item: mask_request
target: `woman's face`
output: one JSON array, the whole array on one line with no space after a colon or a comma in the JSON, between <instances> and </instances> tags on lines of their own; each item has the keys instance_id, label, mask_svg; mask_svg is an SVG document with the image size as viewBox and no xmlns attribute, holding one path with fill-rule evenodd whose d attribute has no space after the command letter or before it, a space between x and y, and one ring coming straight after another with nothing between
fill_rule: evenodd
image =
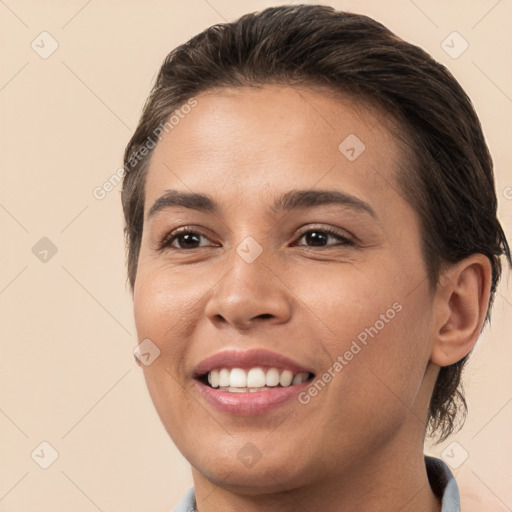
<instances>
[{"instance_id":1,"label":"woman's face","mask_svg":"<svg viewBox=\"0 0 512 512\"><path fill-rule=\"evenodd\" d=\"M135 318L139 342L149 339L159 357L143 368L149 391L165 428L198 475L220 485L249 492L276 489L289 489L346 472L350 465L417 440L421 447L428 402L435 378L429 364L432 334L432 299L421 254L419 218L403 196L395 178L401 157L381 114L311 89L271 85L260 88L215 89L196 97L197 104L165 135L154 150L146 180L144 226L134 293Z\"/></svg>"}]
</instances>

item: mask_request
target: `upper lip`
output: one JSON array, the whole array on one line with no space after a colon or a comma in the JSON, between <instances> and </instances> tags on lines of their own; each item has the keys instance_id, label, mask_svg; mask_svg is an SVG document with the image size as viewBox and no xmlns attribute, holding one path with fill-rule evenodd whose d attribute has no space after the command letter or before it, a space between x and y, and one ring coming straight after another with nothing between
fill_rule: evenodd
<instances>
[{"instance_id":1,"label":"upper lip","mask_svg":"<svg viewBox=\"0 0 512 512\"><path fill-rule=\"evenodd\" d=\"M296 362L290 358L281 354L262 349L252 349L250 350L225 350L217 353L201 361L194 369L194 375L197 377L202 376L215 369L230 368L237 368L248 369L256 367L274 367L283 370L289 370L295 373L313 373L311 370Z\"/></svg>"}]
</instances>

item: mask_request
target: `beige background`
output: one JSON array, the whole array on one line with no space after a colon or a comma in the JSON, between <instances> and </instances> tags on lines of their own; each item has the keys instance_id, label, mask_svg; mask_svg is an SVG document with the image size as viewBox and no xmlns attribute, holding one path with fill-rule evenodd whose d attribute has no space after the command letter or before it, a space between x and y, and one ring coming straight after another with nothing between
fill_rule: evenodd
<instances>
[{"instance_id":1,"label":"beige background","mask_svg":"<svg viewBox=\"0 0 512 512\"><path fill-rule=\"evenodd\" d=\"M151 403L139 368L133 363L132 350L137 342L132 318L131 299L126 289L119 187L99 201L91 193L120 167L123 148L135 127L143 103L161 61L171 49L208 26L277 3L269 1L198 0L178 1L0 1L0 49L1 160L0 219L3 254L0 267L1 354L0 359L0 511L17 512L170 511L192 483L188 466L165 433ZM473 100L495 161L501 220L512 237L512 186L510 128L512 105L512 37L510 32L511 0L449 1L358 1L328 2L335 7L371 15L407 40L425 48L453 72ZM463 495L464 510L512 511L511 465L512 451L511 293L507 289L508 268L497 298L491 330L485 332L466 376L470 415L463 431L429 452L443 457L454 467ZM469 48L456 60L446 53L440 43L455 30L469 43ZM42 262L31 250L42 237L48 237L59 251ZM51 50L51 40L38 34L46 30L58 43L58 49L45 60L31 48L32 40L39 52ZM60 455L47 470L38 464L51 462L51 448L38 446L46 440Z\"/></svg>"}]
</instances>

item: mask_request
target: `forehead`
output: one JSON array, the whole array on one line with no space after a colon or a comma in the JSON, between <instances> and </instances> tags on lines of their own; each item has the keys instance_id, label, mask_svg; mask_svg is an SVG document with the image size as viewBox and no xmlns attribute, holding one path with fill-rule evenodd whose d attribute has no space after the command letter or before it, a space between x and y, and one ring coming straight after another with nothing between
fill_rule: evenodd
<instances>
[{"instance_id":1,"label":"forehead","mask_svg":"<svg viewBox=\"0 0 512 512\"><path fill-rule=\"evenodd\" d=\"M196 96L197 105L186 114L179 117L179 121L159 142L152 155L146 182L146 212L163 191L170 188L213 194L232 202L237 198L248 204L259 198L270 204L276 191L285 192L291 188L338 187L351 194L366 196L371 192L375 195L391 186L396 192L395 177L401 156L391 131L393 127L388 116L360 101L321 90L280 85L267 85L260 87L216 88Z\"/></svg>"}]
</instances>

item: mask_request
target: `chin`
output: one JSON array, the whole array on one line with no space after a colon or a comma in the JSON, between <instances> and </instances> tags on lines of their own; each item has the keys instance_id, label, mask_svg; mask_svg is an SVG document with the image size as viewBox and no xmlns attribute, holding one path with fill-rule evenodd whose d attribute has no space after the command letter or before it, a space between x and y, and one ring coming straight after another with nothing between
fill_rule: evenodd
<instances>
[{"instance_id":1,"label":"chin","mask_svg":"<svg viewBox=\"0 0 512 512\"><path fill-rule=\"evenodd\" d=\"M233 449L234 442L230 437L231 445L223 448L218 443L219 449L214 451L207 451L195 450L193 454L189 453L184 454L193 467L193 471L198 472L205 478L213 484L239 494L254 495L266 494L286 491L306 485L313 475L317 476L322 468L305 467L300 446L290 449L287 454L284 450L267 449L266 454L259 451L249 440L245 444L237 442L237 449ZM242 444L242 448L238 449L238 444ZM247 436L248 440L251 436Z\"/></svg>"}]
</instances>

